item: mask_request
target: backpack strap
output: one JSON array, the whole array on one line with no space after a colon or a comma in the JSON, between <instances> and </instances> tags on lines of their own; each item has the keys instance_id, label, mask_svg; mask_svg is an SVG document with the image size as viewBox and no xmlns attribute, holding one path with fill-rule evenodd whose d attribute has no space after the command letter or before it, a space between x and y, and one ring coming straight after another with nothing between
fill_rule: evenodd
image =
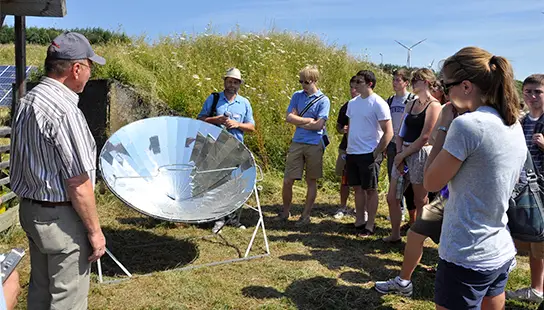
<instances>
[{"instance_id":1,"label":"backpack strap","mask_svg":"<svg viewBox=\"0 0 544 310\"><path fill-rule=\"evenodd\" d=\"M390 108L391 108L394 96L391 96L386 100Z\"/></svg>"},{"instance_id":2,"label":"backpack strap","mask_svg":"<svg viewBox=\"0 0 544 310\"><path fill-rule=\"evenodd\" d=\"M212 93L213 97L213 102L211 108L211 113L210 113L212 117L217 115L216 114L217 105L219 100L219 93L215 92Z\"/></svg>"}]
</instances>

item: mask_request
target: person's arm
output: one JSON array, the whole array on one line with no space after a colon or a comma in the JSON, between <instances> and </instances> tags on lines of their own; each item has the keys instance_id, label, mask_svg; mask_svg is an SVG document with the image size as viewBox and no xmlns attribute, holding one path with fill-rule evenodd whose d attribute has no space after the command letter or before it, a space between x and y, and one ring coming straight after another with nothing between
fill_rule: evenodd
<instances>
[{"instance_id":1,"label":"person's arm","mask_svg":"<svg viewBox=\"0 0 544 310\"><path fill-rule=\"evenodd\" d=\"M255 131L255 121L254 121L252 108L249 102L247 102L246 105L246 112L244 118L242 122L238 122L234 120L228 119L226 120L225 125L227 129L231 129L236 128L244 132L251 132Z\"/></svg>"},{"instance_id":2,"label":"person's arm","mask_svg":"<svg viewBox=\"0 0 544 310\"><path fill-rule=\"evenodd\" d=\"M1 303L5 302L5 306L7 310L14 310L17 303L18 294L19 295L21 290L20 283L20 278L19 274L17 270L13 270L13 271L3 284L2 286L2 290L3 298L0 302ZM0 303L0 309L2 306Z\"/></svg>"},{"instance_id":3,"label":"person's arm","mask_svg":"<svg viewBox=\"0 0 544 310\"><path fill-rule=\"evenodd\" d=\"M211 116L212 114L211 108L213 104L213 95L210 95L206 100L203 105L201 110L197 117L197 119L203 121L216 125L223 125L228 119L229 118L223 115Z\"/></svg>"},{"instance_id":4,"label":"person's arm","mask_svg":"<svg viewBox=\"0 0 544 310\"><path fill-rule=\"evenodd\" d=\"M348 131L348 127L349 119L347 116L347 109L349 102L347 102L340 108L339 112L336 125L336 129L339 134L346 134Z\"/></svg>"},{"instance_id":5,"label":"person's arm","mask_svg":"<svg viewBox=\"0 0 544 310\"><path fill-rule=\"evenodd\" d=\"M318 105L317 110L317 115L314 119L310 118L308 123L297 126L309 130L317 131L322 130L325 126L326 121L327 121L330 108L330 103L329 98L325 96L314 104Z\"/></svg>"},{"instance_id":6,"label":"person's arm","mask_svg":"<svg viewBox=\"0 0 544 310\"><path fill-rule=\"evenodd\" d=\"M458 124L460 126L450 126L457 113L452 105L446 105L442 110L442 114L440 123L438 127L443 127L447 129L447 133L441 130L436 133L436 138L431 152L427 160L424 170L424 188L430 192L436 192L442 189L458 172L463 162L471 151L476 148L480 137L476 131L472 130L468 130L466 125ZM446 142L447 135L451 135L451 141L448 142L453 145L452 148L457 148L455 156L443 148Z\"/></svg>"},{"instance_id":7,"label":"person's arm","mask_svg":"<svg viewBox=\"0 0 544 310\"><path fill-rule=\"evenodd\" d=\"M298 111L295 110L297 109L294 109L286 114L286 122L287 122L296 126L299 127L309 124L315 121L315 120L311 118L303 117L298 116Z\"/></svg>"},{"instance_id":8,"label":"person's arm","mask_svg":"<svg viewBox=\"0 0 544 310\"><path fill-rule=\"evenodd\" d=\"M94 252L88 258L90 262L94 262L105 253L105 238L101 229L98 217L92 181L91 180L86 171L85 173L68 179L66 180L67 190L73 207L81 219L87 231L89 241Z\"/></svg>"},{"instance_id":9,"label":"person's arm","mask_svg":"<svg viewBox=\"0 0 544 310\"><path fill-rule=\"evenodd\" d=\"M378 145L373 152L374 158L376 158L382 153L385 151L388 145L393 137L393 131L392 122L389 118L388 120L379 121L379 124L384 134L382 136L380 140Z\"/></svg>"},{"instance_id":10,"label":"person's arm","mask_svg":"<svg viewBox=\"0 0 544 310\"><path fill-rule=\"evenodd\" d=\"M92 136L83 115L80 111L78 112L70 112L65 115L55 129L56 131L52 139L54 141L57 154L61 163L60 171L65 180L68 195L76 212L78 213L87 231L88 238L94 252L88 257L89 261L94 262L104 254L105 250L105 239L100 226L96 206L92 181L89 177L88 172L96 169L96 160L94 156L94 146L91 142Z\"/></svg>"},{"instance_id":11,"label":"person's arm","mask_svg":"<svg viewBox=\"0 0 544 310\"><path fill-rule=\"evenodd\" d=\"M428 142L430 137L431 137L432 131L436 124L441 111L440 102L436 101L431 103L427 110L424 122L424 126L420 135L415 141L408 146L402 149L402 151L396 155L395 160L401 162L407 157L412 154L417 152L423 148Z\"/></svg>"}]
</instances>

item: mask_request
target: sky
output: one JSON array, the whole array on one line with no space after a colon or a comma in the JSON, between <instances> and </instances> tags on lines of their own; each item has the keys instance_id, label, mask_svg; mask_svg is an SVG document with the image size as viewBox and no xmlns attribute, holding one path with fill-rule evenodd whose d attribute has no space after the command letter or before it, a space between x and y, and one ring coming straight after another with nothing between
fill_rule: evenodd
<instances>
[{"instance_id":1,"label":"sky","mask_svg":"<svg viewBox=\"0 0 544 310\"><path fill-rule=\"evenodd\" d=\"M183 33L196 34L205 32L210 23L214 32L226 33L237 28L244 32L262 33L271 30L303 33L308 32L320 36L326 43L346 47L353 56L365 57L370 61L379 64L383 59L383 63L406 64L407 50L397 44L394 39L410 47L421 40L427 39L412 50L411 66L419 67L428 66L434 61L433 68L437 69L438 62L466 46L479 46L496 55L504 56L510 60L514 68L516 79L522 80L531 73L544 73L544 0L457 0L453 1L429 0L350 1L346 0L250 0L225 1L209 0L205 1L161 0L151 1L105 0L81 1L67 0L67 14L64 18L27 17L27 26L66 28L100 27L111 30L120 30L131 36L146 36L151 43L161 37ZM6 24L13 24L13 18L6 18Z\"/></svg>"}]
</instances>

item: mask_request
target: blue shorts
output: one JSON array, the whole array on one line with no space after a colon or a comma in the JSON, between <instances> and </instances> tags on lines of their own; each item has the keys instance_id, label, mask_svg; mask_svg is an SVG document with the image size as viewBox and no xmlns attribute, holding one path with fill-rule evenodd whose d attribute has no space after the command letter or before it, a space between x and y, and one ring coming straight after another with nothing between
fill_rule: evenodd
<instances>
[{"instance_id":1,"label":"blue shorts","mask_svg":"<svg viewBox=\"0 0 544 310\"><path fill-rule=\"evenodd\" d=\"M497 296L503 293L508 279L508 274L512 266L513 260L509 261L498 269L486 271L479 271L468 269L440 259L436 275L435 284L435 303L440 306L450 309L481 309L481 304L484 297L492 297Z\"/></svg>"}]
</instances>

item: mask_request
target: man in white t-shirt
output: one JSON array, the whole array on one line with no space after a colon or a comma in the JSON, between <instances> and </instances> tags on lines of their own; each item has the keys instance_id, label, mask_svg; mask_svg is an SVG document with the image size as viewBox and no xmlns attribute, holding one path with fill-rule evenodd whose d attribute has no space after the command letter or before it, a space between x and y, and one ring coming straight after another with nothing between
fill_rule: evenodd
<instances>
[{"instance_id":1,"label":"man in white t-shirt","mask_svg":"<svg viewBox=\"0 0 544 310\"><path fill-rule=\"evenodd\" d=\"M348 185L353 187L355 191L356 216L355 227L362 230L358 236L367 237L374 234L374 225L378 204L378 195L377 191L379 168L378 160L386 149L393 136L393 130L389 106L381 97L373 92L376 82L374 73L367 70L362 70L357 73L355 82L357 91L360 95L349 101L346 115L349 117L347 156L346 160ZM364 217L365 211L368 211L368 220Z\"/></svg>"}]
</instances>

